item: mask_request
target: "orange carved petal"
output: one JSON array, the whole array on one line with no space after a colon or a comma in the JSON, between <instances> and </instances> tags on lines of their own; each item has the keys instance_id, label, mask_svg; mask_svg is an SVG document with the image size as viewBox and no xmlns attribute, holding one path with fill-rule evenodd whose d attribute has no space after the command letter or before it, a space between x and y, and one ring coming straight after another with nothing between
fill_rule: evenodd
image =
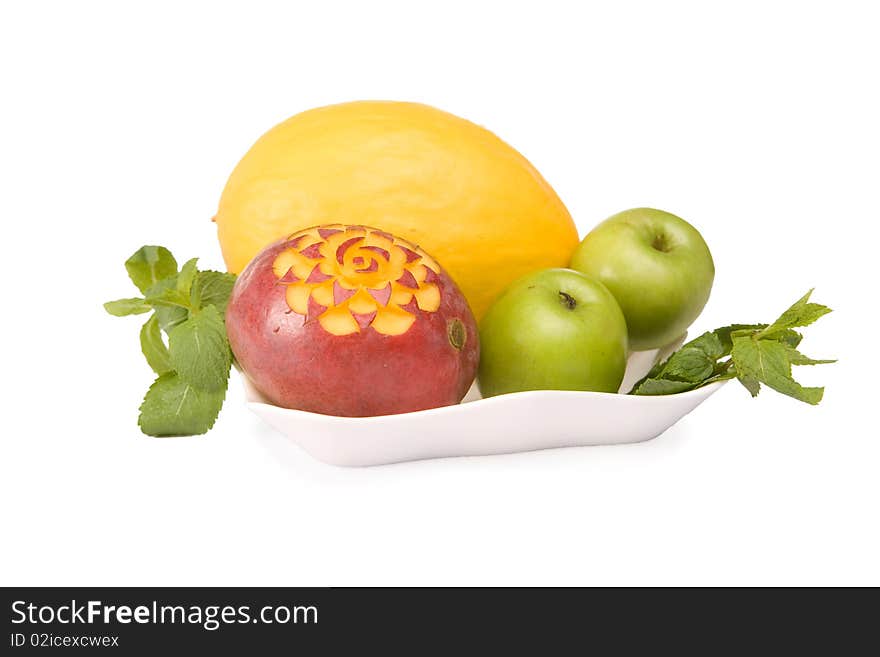
<instances>
[{"instance_id":1,"label":"orange carved petal","mask_svg":"<svg viewBox=\"0 0 880 657\"><path fill-rule=\"evenodd\" d=\"M394 246L393 240L389 239L388 236L376 231L371 231L366 236L364 243L365 246L370 246L379 247L387 252L391 251Z\"/></svg>"},{"instance_id":2,"label":"orange carved petal","mask_svg":"<svg viewBox=\"0 0 880 657\"><path fill-rule=\"evenodd\" d=\"M427 312L434 312L438 310L441 301L440 292L438 286L434 284L426 284L414 293L417 302L420 309Z\"/></svg>"},{"instance_id":3,"label":"orange carved petal","mask_svg":"<svg viewBox=\"0 0 880 657\"><path fill-rule=\"evenodd\" d=\"M340 274L338 278L336 279L340 286L346 289L351 290L356 290L361 287L361 283L354 278L356 277L347 277Z\"/></svg>"},{"instance_id":4,"label":"orange carved petal","mask_svg":"<svg viewBox=\"0 0 880 657\"><path fill-rule=\"evenodd\" d=\"M273 272L278 279L283 278L294 265L296 261L297 252L292 249L286 249L280 253L275 259L273 263Z\"/></svg>"},{"instance_id":5,"label":"orange carved petal","mask_svg":"<svg viewBox=\"0 0 880 657\"><path fill-rule=\"evenodd\" d=\"M312 298L321 305L326 306L331 306L334 304L333 285L333 279L329 279L324 282L313 287L312 292Z\"/></svg>"},{"instance_id":6,"label":"orange carved petal","mask_svg":"<svg viewBox=\"0 0 880 657\"><path fill-rule=\"evenodd\" d=\"M325 330L334 335L341 336L359 332L360 330L358 323L348 310L342 306L330 308L319 316L318 320L320 324Z\"/></svg>"},{"instance_id":7,"label":"orange carved petal","mask_svg":"<svg viewBox=\"0 0 880 657\"><path fill-rule=\"evenodd\" d=\"M321 260L318 266L323 274L330 276L338 276L339 270L336 261L333 259L325 259L327 258Z\"/></svg>"},{"instance_id":8,"label":"orange carved petal","mask_svg":"<svg viewBox=\"0 0 880 657\"><path fill-rule=\"evenodd\" d=\"M328 260L335 260L335 254L339 244L347 239L347 234L346 230L341 232L332 234L324 240L320 247L320 252L323 257Z\"/></svg>"},{"instance_id":9,"label":"orange carved petal","mask_svg":"<svg viewBox=\"0 0 880 657\"><path fill-rule=\"evenodd\" d=\"M389 266L391 271L398 272L402 271L407 264L407 254L403 249L395 247L391 252L391 256L389 260Z\"/></svg>"},{"instance_id":10,"label":"orange carved petal","mask_svg":"<svg viewBox=\"0 0 880 657\"><path fill-rule=\"evenodd\" d=\"M315 266L315 261L309 259L293 249L287 249L279 254L273 263L273 270L278 278L282 278L289 270L293 271L297 278L306 280Z\"/></svg>"},{"instance_id":11,"label":"orange carved petal","mask_svg":"<svg viewBox=\"0 0 880 657\"><path fill-rule=\"evenodd\" d=\"M411 265L407 267L410 272L418 283L421 283L425 281L427 274L427 270L425 266L419 263L420 264Z\"/></svg>"},{"instance_id":12,"label":"orange carved petal","mask_svg":"<svg viewBox=\"0 0 880 657\"><path fill-rule=\"evenodd\" d=\"M421 263L436 273L439 273L440 269L439 264L430 256L422 250L418 248L418 252L422 257Z\"/></svg>"},{"instance_id":13,"label":"orange carved petal","mask_svg":"<svg viewBox=\"0 0 880 657\"><path fill-rule=\"evenodd\" d=\"M389 304L396 304L402 306L407 304L413 299L413 291L405 288L396 283L392 287L392 292Z\"/></svg>"},{"instance_id":14,"label":"orange carved petal","mask_svg":"<svg viewBox=\"0 0 880 657\"><path fill-rule=\"evenodd\" d=\"M378 306L375 299L364 289L362 288L355 293L348 301L348 307L351 312L361 314L368 314L377 310Z\"/></svg>"},{"instance_id":15,"label":"orange carved petal","mask_svg":"<svg viewBox=\"0 0 880 657\"><path fill-rule=\"evenodd\" d=\"M391 336L404 334L410 328L415 321L415 316L395 306L391 306L378 309L371 325L373 329L382 334Z\"/></svg>"},{"instance_id":16,"label":"orange carved petal","mask_svg":"<svg viewBox=\"0 0 880 657\"><path fill-rule=\"evenodd\" d=\"M311 286L301 282L297 282L288 286L286 292L286 300L289 307L295 312L302 315L306 315L308 311L308 301L312 290Z\"/></svg>"}]
</instances>

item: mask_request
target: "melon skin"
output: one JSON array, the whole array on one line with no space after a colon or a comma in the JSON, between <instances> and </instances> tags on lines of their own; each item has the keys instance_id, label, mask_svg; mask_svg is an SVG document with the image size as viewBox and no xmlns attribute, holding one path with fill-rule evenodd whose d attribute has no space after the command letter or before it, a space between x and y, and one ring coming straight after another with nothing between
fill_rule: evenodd
<instances>
[{"instance_id":1,"label":"melon skin","mask_svg":"<svg viewBox=\"0 0 880 657\"><path fill-rule=\"evenodd\" d=\"M226 182L214 219L227 270L238 274L265 245L306 227L354 218L420 245L440 261L459 286L478 320L498 295L516 279L540 269L566 267L580 239L572 217L552 187L523 155L485 128L439 109L416 103L384 101L359 101L312 109L293 116L265 133L242 158Z\"/></svg>"},{"instance_id":2,"label":"melon skin","mask_svg":"<svg viewBox=\"0 0 880 657\"><path fill-rule=\"evenodd\" d=\"M400 335L382 335L370 326L350 335L332 335L316 319L293 312L287 302L284 285L280 283L272 265L280 253L290 246L286 237L267 247L245 268L236 281L226 313L226 328L232 350L243 372L268 401L278 406L329 415L355 417L397 414L456 404L463 398L474 380L479 358L479 339L475 320L466 300L452 279L442 268L436 279L441 294L440 307L434 312L415 311L416 319L408 330ZM456 321L461 323L453 328L454 340L450 340L450 329Z\"/></svg>"}]
</instances>

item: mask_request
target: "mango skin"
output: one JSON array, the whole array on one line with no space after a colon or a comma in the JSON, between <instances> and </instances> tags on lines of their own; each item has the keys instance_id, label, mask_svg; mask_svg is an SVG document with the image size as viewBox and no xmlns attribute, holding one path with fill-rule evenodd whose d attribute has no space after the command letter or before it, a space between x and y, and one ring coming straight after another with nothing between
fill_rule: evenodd
<instances>
[{"instance_id":1,"label":"mango skin","mask_svg":"<svg viewBox=\"0 0 880 657\"><path fill-rule=\"evenodd\" d=\"M440 308L435 312L417 311L417 319L403 335L383 335L368 327L355 334L339 336L327 332L314 317L309 319L291 310L285 297L285 286L280 284L273 268L274 259L289 245L286 237L269 246L254 258L237 279L226 313L226 328L232 350L243 372L263 395L274 405L329 415L356 417L396 414L456 404L464 397L475 377L479 356L479 339L476 323L466 300L448 274L442 268L437 280L441 293ZM450 340L449 327L457 319L463 328L464 343L459 350Z\"/></svg>"},{"instance_id":2,"label":"mango skin","mask_svg":"<svg viewBox=\"0 0 880 657\"><path fill-rule=\"evenodd\" d=\"M439 260L463 291L478 321L492 302L510 283L526 274L546 268L566 266L580 239L571 215L553 189L525 157L488 130L462 118L423 104L386 101L359 101L322 107L299 113L266 132L243 157L227 180L214 219L227 270L238 274L265 245L306 227L336 222L357 221L386 231L422 247Z\"/></svg>"}]
</instances>

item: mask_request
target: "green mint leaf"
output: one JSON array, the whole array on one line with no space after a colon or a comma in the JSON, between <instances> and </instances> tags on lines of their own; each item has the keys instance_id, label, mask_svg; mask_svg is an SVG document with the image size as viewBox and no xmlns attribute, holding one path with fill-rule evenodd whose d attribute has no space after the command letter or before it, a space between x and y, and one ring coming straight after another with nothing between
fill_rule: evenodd
<instances>
[{"instance_id":1,"label":"green mint leaf","mask_svg":"<svg viewBox=\"0 0 880 657\"><path fill-rule=\"evenodd\" d=\"M182 380L203 390L212 391L226 388L232 357L225 331L223 319L215 306L208 306L174 328L169 335L169 348L172 365Z\"/></svg>"},{"instance_id":2,"label":"green mint leaf","mask_svg":"<svg viewBox=\"0 0 880 657\"><path fill-rule=\"evenodd\" d=\"M722 370L700 383L697 387L701 387L713 383L732 379L737 377L734 368L727 366L732 365L729 361L725 361L718 369Z\"/></svg>"},{"instance_id":3,"label":"green mint leaf","mask_svg":"<svg viewBox=\"0 0 880 657\"><path fill-rule=\"evenodd\" d=\"M645 378L637 384L629 394L642 395L665 395L678 393L687 391L696 388L697 384L685 381L678 381L666 379Z\"/></svg>"},{"instance_id":4,"label":"green mint leaf","mask_svg":"<svg viewBox=\"0 0 880 657\"><path fill-rule=\"evenodd\" d=\"M161 280L147 291L147 302L152 304L156 315L156 319L159 323L159 327L168 334L176 326L183 323L189 315L189 310L175 303L166 304L161 301L165 295L173 295L177 298L177 274Z\"/></svg>"},{"instance_id":5,"label":"green mint leaf","mask_svg":"<svg viewBox=\"0 0 880 657\"><path fill-rule=\"evenodd\" d=\"M798 347L803 338L802 334L792 329L782 329L776 332L769 338L778 341L787 345L794 349Z\"/></svg>"},{"instance_id":6,"label":"green mint leaf","mask_svg":"<svg viewBox=\"0 0 880 657\"><path fill-rule=\"evenodd\" d=\"M729 349L725 349L725 345L718 335L716 331L712 331L703 334L682 346L681 350L688 349L695 349L700 351L707 357L713 360L723 357L729 353Z\"/></svg>"},{"instance_id":7,"label":"green mint leaf","mask_svg":"<svg viewBox=\"0 0 880 657\"><path fill-rule=\"evenodd\" d=\"M834 359L813 359L806 356L786 342L782 342L787 352L788 358L791 364L800 366L805 365L809 365L828 364L838 362Z\"/></svg>"},{"instance_id":8,"label":"green mint leaf","mask_svg":"<svg viewBox=\"0 0 880 657\"><path fill-rule=\"evenodd\" d=\"M153 305L157 319L162 330L168 333L175 327L187 319L188 315L188 309L182 305L183 300L177 292L177 274L159 281L146 291L146 301Z\"/></svg>"},{"instance_id":9,"label":"green mint leaf","mask_svg":"<svg viewBox=\"0 0 880 657\"><path fill-rule=\"evenodd\" d=\"M792 378L788 351L790 347L782 343L772 340L744 336L734 338L731 356L741 379L754 379L781 393L811 404L820 403L823 393L823 388L815 388L803 387ZM752 388L746 386L752 393Z\"/></svg>"},{"instance_id":10,"label":"green mint leaf","mask_svg":"<svg viewBox=\"0 0 880 657\"><path fill-rule=\"evenodd\" d=\"M811 365L831 363L836 361L811 359L797 350L804 336L794 329L811 324L831 310L825 306L809 302L812 290L795 303L772 324L734 324L705 333L685 344L664 362L655 364L646 377L636 383L630 394L672 394L736 377L754 398L758 395L763 384L777 391L810 404L817 404L822 398L824 389L820 387L804 387L794 380L791 370L793 365Z\"/></svg>"},{"instance_id":11,"label":"green mint leaf","mask_svg":"<svg viewBox=\"0 0 880 657\"><path fill-rule=\"evenodd\" d=\"M632 392L640 389L640 384L649 379L671 378L675 380L692 381L698 381L715 374L715 361L724 356L729 355L729 346L725 347L723 342L715 332L707 332L685 344L664 361L655 364L644 378L634 385Z\"/></svg>"},{"instance_id":12,"label":"green mint leaf","mask_svg":"<svg viewBox=\"0 0 880 657\"><path fill-rule=\"evenodd\" d=\"M155 373L161 375L173 370L168 349L163 340L159 323L155 312L143 326L140 333L140 342L142 351L148 363Z\"/></svg>"},{"instance_id":13,"label":"green mint leaf","mask_svg":"<svg viewBox=\"0 0 880 657\"><path fill-rule=\"evenodd\" d=\"M236 278L234 274L208 270L198 272L195 284L202 308L211 305L216 307L222 317L224 315Z\"/></svg>"},{"instance_id":14,"label":"green mint leaf","mask_svg":"<svg viewBox=\"0 0 880 657\"><path fill-rule=\"evenodd\" d=\"M155 315L161 329L168 335L177 326L186 321L189 312L185 309L177 306L155 306Z\"/></svg>"},{"instance_id":15,"label":"green mint leaf","mask_svg":"<svg viewBox=\"0 0 880 657\"><path fill-rule=\"evenodd\" d=\"M689 346L680 349L669 358L661 371L664 378L694 383L698 383L714 374L715 358L711 358L700 348Z\"/></svg>"},{"instance_id":16,"label":"green mint leaf","mask_svg":"<svg viewBox=\"0 0 880 657\"><path fill-rule=\"evenodd\" d=\"M761 337L769 337L779 332L798 327L804 327L810 325L818 319L831 311L831 309L823 305L808 302L813 290L810 290L800 299L787 310L774 322L761 332Z\"/></svg>"},{"instance_id":17,"label":"green mint leaf","mask_svg":"<svg viewBox=\"0 0 880 657\"><path fill-rule=\"evenodd\" d=\"M197 262L198 258L192 258L185 263L181 268L177 278L176 287L177 291L181 297L186 299L188 304L190 302L192 289L197 273Z\"/></svg>"},{"instance_id":18,"label":"green mint leaf","mask_svg":"<svg viewBox=\"0 0 880 657\"><path fill-rule=\"evenodd\" d=\"M759 330L766 328L768 324L735 324L719 328L712 332L716 336L722 347L722 356L729 355L732 348L732 333L753 333Z\"/></svg>"},{"instance_id":19,"label":"green mint leaf","mask_svg":"<svg viewBox=\"0 0 880 657\"><path fill-rule=\"evenodd\" d=\"M760 382L752 376L746 375L741 375L737 377L740 382L749 392L753 398L758 396L760 389Z\"/></svg>"},{"instance_id":20,"label":"green mint leaf","mask_svg":"<svg viewBox=\"0 0 880 657\"><path fill-rule=\"evenodd\" d=\"M150 306L141 298L126 298L107 302L103 304L104 309L110 314L118 317L145 313L151 310Z\"/></svg>"},{"instance_id":21,"label":"green mint leaf","mask_svg":"<svg viewBox=\"0 0 880 657\"><path fill-rule=\"evenodd\" d=\"M144 433L153 436L172 436L195 435L206 433L213 425L222 406L225 396L225 388L214 391L200 390L181 379L177 373L169 372L158 377L148 391L140 408L139 425Z\"/></svg>"},{"instance_id":22,"label":"green mint leaf","mask_svg":"<svg viewBox=\"0 0 880 657\"><path fill-rule=\"evenodd\" d=\"M132 281L142 293L146 293L148 289L160 280L177 273L177 262L169 250L159 246L143 246L130 257L125 263L125 267Z\"/></svg>"}]
</instances>

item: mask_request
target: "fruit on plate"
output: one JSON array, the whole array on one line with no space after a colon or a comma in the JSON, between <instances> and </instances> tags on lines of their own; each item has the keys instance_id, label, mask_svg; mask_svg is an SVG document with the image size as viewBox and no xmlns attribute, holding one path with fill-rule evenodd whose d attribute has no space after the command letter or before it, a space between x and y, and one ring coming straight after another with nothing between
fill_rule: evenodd
<instances>
[{"instance_id":1,"label":"fruit on plate","mask_svg":"<svg viewBox=\"0 0 880 657\"><path fill-rule=\"evenodd\" d=\"M491 306L480 326L481 350L479 381L481 393L485 397L511 392L542 389L617 392L624 376L627 354L627 334L624 316L610 291L597 280L570 269L548 269L525 276L514 283Z\"/></svg>"},{"instance_id":2,"label":"fruit on plate","mask_svg":"<svg viewBox=\"0 0 880 657\"><path fill-rule=\"evenodd\" d=\"M331 415L366 416L400 413L459 403L474 380L479 356L479 340L475 320L463 295L439 263L418 246L380 230L362 226L336 224L304 229L272 244L259 253L236 280L226 313L226 328L232 350L245 375L268 400L280 406Z\"/></svg>"},{"instance_id":3,"label":"fruit on plate","mask_svg":"<svg viewBox=\"0 0 880 657\"><path fill-rule=\"evenodd\" d=\"M566 266L579 238L568 211L548 183L522 155L486 129L448 113L418 103L371 102L346 103L310 110L288 119L262 136L237 165L224 189L215 218L224 259L230 272L237 273L268 243L305 228L352 217L421 246L438 259L461 288L478 320L494 298L516 278L542 268Z\"/></svg>"},{"instance_id":4,"label":"fruit on plate","mask_svg":"<svg viewBox=\"0 0 880 657\"><path fill-rule=\"evenodd\" d=\"M709 297L714 278L714 263L706 242L694 227L679 217L657 209L639 208L622 212L607 219L592 230L574 252L570 267L597 278L614 294L626 318L630 345L635 351L658 348L681 336L702 311Z\"/></svg>"}]
</instances>

